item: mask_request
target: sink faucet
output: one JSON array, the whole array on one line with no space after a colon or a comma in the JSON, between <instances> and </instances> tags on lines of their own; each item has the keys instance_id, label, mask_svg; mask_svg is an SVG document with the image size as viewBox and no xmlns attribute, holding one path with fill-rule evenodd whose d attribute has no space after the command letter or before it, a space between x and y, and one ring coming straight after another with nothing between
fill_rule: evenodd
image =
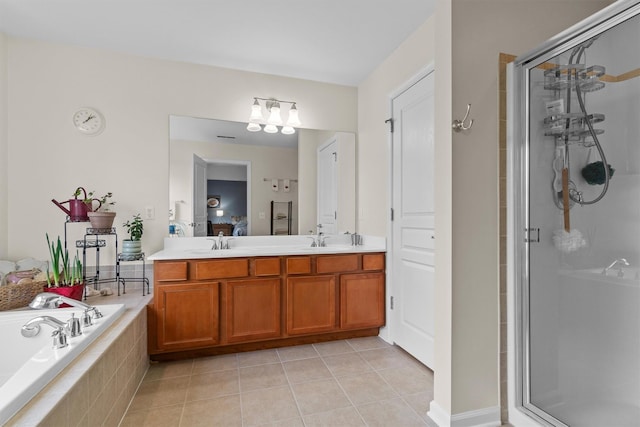
<instances>
[{"instance_id":1,"label":"sink faucet","mask_svg":"<svg viewBox=\"0 0 640 427\"><path fill-rule=\"evenodd\" d=\"M322 230L323 226L322 224L317 224L317 236L316 243L317 247L326 247L326 245L325 241L326 237Z\"/></svg>"},{"instance_id":2,"label":"sink faucet","mask_svg":"<svg viewBox=\"0 0 640 427\"><path fill-rule=\"evenodd\" d=\"M625 258L621 258L615 260L607 267L603 269L602 274L606 276L607 272L615 267L618 267L618 271L617 276L621 278L625 275L624 274L623 267L626 266L628 267L630 265L626 259Z\"/></svg>"},{"instance_id":3,"label":"sink faucet","mask_svg":"<svg viewBox=\"0 0 640 427\"><path fill-rule=\"evenodd\" d=\"M42 292L36 296L29 306L34 309L38 309L57 308L64 303L85 310L85 318L83 318L84 325L87 326L91 324L90 319L90 314L92 311L95 318L101 318L103 316L97 307L91 306L80 301L50 292Z\"/></svg>"},{"instance_id":4,"label":"sink faucet","mask_svg":"<svg viewBox=\"0 0 640 427\"><path fill-rule=\"evenodd\" d=\"M224 232L220 231L217 237L217 238L213 238L207 239L212 241L213 242L211 248L211 250L216 250L229 249L229 243L230 238L227 238L225 242L224 237Z\"/></svg>"}]
</instances>

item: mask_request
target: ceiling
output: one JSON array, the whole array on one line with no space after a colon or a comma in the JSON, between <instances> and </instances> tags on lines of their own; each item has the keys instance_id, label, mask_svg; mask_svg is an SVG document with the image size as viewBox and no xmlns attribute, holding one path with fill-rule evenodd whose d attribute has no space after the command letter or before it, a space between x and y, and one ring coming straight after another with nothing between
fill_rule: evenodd
<instances>
[{"instance_id":1,"label":"ceiling","mask_svg":"<svg viewBox=\"0 0 640 427\"><path fill-rule=\"evenodd\" d=\"M353 86L357 86L390 54L433 13L435 0L120 0L0 0L0 31L12 36L75 45L100 48L132 54Z\"/></svg>"}]
</instances>

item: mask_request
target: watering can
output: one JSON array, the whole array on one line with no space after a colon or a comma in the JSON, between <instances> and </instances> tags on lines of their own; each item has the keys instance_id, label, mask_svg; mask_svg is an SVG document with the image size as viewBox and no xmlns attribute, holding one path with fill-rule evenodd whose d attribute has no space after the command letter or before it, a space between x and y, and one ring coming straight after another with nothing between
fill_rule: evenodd
<instances>
[{"instance_id":1,"label":"watering can","mask_svg":"<svg viewBox=\"0 0 640 427\"><path fill-rule=\"evenodd\" d=\"M93 211L93 207L92 205L94 200L100 202L98 199L91 199L87 202L87 195L85 189L79 186L75 193L74 199L70 199L66 201L59 202L52 198L52 202L67 214L70 222L84 222L89 221L87 213ZM85 196L81 199L78 199L79 191L81 189ZM69 209L62 205L67 203L69 204Z\"/></svg>"}]
</instances>

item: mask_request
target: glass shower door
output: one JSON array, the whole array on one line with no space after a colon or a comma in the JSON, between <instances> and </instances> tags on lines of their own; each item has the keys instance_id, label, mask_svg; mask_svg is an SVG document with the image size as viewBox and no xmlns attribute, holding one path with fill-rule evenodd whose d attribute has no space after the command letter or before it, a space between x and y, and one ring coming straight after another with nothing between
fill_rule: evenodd
<instances>
[{"instance_id":1,"label":"glass shower door","mask_svg":"<svg viewBox=\"0 0 640 427\"><path fill-rule=\"evenodd\" d=\"M547 46L540 55L520 64L526 94L523 99L526 118L523 126L521 176L525 198L521 199L520 212L526 232L520 244L521 276L520 284L521 342L522 408L531 415L551 425L588 426L640 426L640 50L637 46L640 30L638 11L627 10L623 16L601 22L553 47Z\"/></svg>"}]
</instances>

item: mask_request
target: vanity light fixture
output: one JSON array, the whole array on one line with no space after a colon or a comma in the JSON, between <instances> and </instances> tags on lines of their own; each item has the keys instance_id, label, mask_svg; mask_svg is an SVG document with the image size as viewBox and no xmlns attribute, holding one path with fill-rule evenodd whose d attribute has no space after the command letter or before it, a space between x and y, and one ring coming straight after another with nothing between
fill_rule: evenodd
<instances>
[{"instance_id":1,"label":"vanity light fixture","mask_svg":"<svg viewBox=\"0 0 640 427\"><path fill-rule=\"evenodd\" d=\"M287 104L291 104L288 114L287 122L281 128L282 133L288 135L295 133L294 127L299 127L301 124L295 102L278 100L273 98L269 99L255 97L251 108L251 112L248 125L247 130L252 132L256 132L263 130L268 133L278 133L278 126L283 125L281 113L281 103ZM262 107L259 101L265 101L265 107L269 114L266 121L262 113ZM263 128L260 124L267 123Z\"/></svg>"}]
</instances>

